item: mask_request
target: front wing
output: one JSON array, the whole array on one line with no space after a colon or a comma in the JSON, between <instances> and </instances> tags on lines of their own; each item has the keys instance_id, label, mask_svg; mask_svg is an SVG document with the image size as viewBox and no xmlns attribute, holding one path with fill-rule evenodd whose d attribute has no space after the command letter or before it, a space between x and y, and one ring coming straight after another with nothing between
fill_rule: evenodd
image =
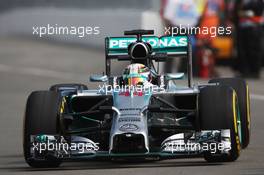
<instances>
[{"instance_id":1,"label":"front wing","mask_svg":"<svg viewBox=\"0 0 264 175\"><path fill-rule=\"evenodd\" d=\"M89 139L84 137L77 136L63 137L65 136L42 135L31 135L31 158L34 159L40 160L49 158L53 158L66 160L91 159L97 159L101 158L106 159L116 159L120 158L124 159L135 158L148 158L171 159L191 157L196 157L203 156L204 153L209 152L212 154L228 154L231 148L230 135L230 130L214 130L212 131L205 131L197 132L181 133L173 135L164 140L160 146L160 150L151 151L144 153L112 153L108 151L104 151L100 150L100 143L96 143Z\"/></svg>"}]
</instances>

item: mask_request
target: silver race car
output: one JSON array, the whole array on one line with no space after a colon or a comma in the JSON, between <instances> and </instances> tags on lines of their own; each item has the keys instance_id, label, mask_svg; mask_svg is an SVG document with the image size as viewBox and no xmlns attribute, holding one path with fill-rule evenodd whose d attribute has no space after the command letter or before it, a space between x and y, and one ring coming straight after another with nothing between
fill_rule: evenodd
<instances>
[{"instance_id":1,"label":"silver race car","mask_svg":"<svg viewBox=\"0 0 264 175\"><path fill-rule=\"evenodd\" d=\"M98 159L107 159L111 160L122 159L164 159L194 157L204 157L206 161L215 162L235 161L239 156L242 149L248 146L250 138L250 107L248 86L244 80L236 78L226 78L212 79L206 84L194 84L192 74L192 55L189 37L184 35L155 37L153 30L134 30L125 32L125 37L106 37L105 42L105 74L91 76L90 81L99 84L98 89L93 90L82 84L58 84L51 86L49 90L43 91L34 91L29 95L26 106L24 124L24 156L27 163L33 167L58 167L63 160ZM159 73L159 63L175 58L187 59L187 73ZM121 76L111 75L111 60L127 61L128 65ZM186 86L181 82L187 77Z\"/></svg>"}]
</instances>

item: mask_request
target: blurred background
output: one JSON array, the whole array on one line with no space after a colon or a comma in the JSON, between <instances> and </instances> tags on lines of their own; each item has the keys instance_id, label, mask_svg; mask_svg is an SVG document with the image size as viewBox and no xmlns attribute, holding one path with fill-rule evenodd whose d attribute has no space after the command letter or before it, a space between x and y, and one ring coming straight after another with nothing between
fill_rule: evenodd
<instances>
[{"instance_id":1,"label":"blurred background","mask_svg":"<svg viewBox=\"0 0 264 175\"><path fill-rule=\"evenodd\" d=\"M93 0L88 1L80 0L73 1L69 0L26 0L22 1L16 0L12 0L8 1L0 1L0 8L1 13L0 22L1 24L0 29L0 34L12 36L16 35L32 37L32 26L47 26L47 24L53 25L57 24L59 26L96 26L100 27L100 35L81 38L74 36L49 36L48 39L70 43L84 44L93 47L104 47L104 37L109 36L117 36L122 35L124 30L143 28L155 28L159 33L162 29L160 16L159 14L160 2L156 0L132 0L134 1L122 0L101 0L97 1Z\"/></svg>"},{"instance_id":2,"label":"blurred background","mask_svg":"<svg viewBox=\"0 0 264 175\"><path fill-rule=\"evenodd\" d=\"M160 2L156 0L135 0L131 1L127 0L98 0L100 1L93 0L89 1L79 0L74 1L68 0L22 0L13 0L9 1L0 1L0 42L2 46L0 49L0 64L2 64L2 70L8 69L10 65L14 65L21 69L25 68L28 72L28 67L32 67L35 69L46 69L59 72L62 71L62 77L68 77L63 75L66 71L73 74L80 73L85 74L85 79L79 78L84 76L76 75L77 80L87 84L89 77L88 75L92 73L102 73L104 70L104 38L108 36L122 36L124 30L141 29L155 29L156 35L161 35L163 30L163 26L159 11L160 9ZM98 28L99 34L90 34L83 37L78 37L78 35L62 34L43 35L42 37L34 34L33 28L48 27L46 25L62 27L85 27ZM114 73L120 73L124 64L117 63ZM57 75L50 72L52 77ZM43 75L47 75L44 70Z\"/></svg>"},{"instance_id":3,"label":"blurred background","mask_svg":"<svg viewBox=\"0 0 264 175\"><path fill-rule=\"evenodd\" d=\"M263 127L264 123L262 111L264 99L264 87L262 66L264 62L263 52L264 48L263 40L263 0L246 0L244 5L241 0L132 0L38 0L0 0L0 7L0 131L1 135L0 158L0 170L16 169L18 171L26 167L22 154L22 126L24 109L27 97L33 90L47 90L52 84L61 83L83 83L94 89L98 85L89 83L89 75L104 72L104 37L109 36L122 36L124 30L141 29L154 29L157 36L164 35L165 27L178 27L183 23L188 23L192 26L207 27L216 26L232 27L232 33L214 37L192 35L194 71L196 81L205 82L211 77L219 76L224 77L236 76L246 78L251 90L252 106L252 114L255 119L252 124L253 132L251 151L241 158L241 165L231 165L220 171L233 172L229 169L242 169L242 174L249 171L254 173L256 168L260 168L259 172L263 172L263 141L259 138L263 137ZM33 28L49 25L57 26L82 26L99 27L100 34L92 34L81 37L74 35L46 35L40 36L33 34ZM186 63L182 60L161 65L164 72L182 71ZM186 167L176 167L180 173L183 169L191 173L200 171L204 174L217 171L218 167L212 166L204 168L199 166L186 170ZM115 74L119 73L127 63L113 64L113 70ZM153 168L148 168L149 173L165 173ZM164 170L176 172L175 168L170 167ZM140 173L141 169L134 169L132 173ZM114 173L117 169L107 170ZM256 4L246 4L252 1Z\"/></svg>"},{"instance_id":4,"label":"blurred background","mask_svg":"<svg viewBox=\"0 0 264 175\"><path fill-rule=\"evenodd\" d=\"M193 34L192 39L194 63L194 75L203 78L208 78L218 76L240 76L244 78L261 78L261 70L263 63L264 38L263 31L264 27L263 12L263 0L254 0L250 1L236 0L138 0L131 1L127 0L102 0L98 1L92 0L88 1L80 0L73 1L67 0L11 0L0 2L0 37L12 41L19 39L28 40L32 42L46 42L63 45L69 44L73 47L84 47L88 49L104 50L104 38L107 36L118 36L122 35L124 30L137 29L154 29L156 34L160 36L165 34L165 28L182 26L206 28L215 27L231 27L231 33L226 33L212 37L208 34ZM48 25L55 27L80 27L87 26L93 28L98 28L99 34L92 34L81 37L77 35L63 34L39 35L34 32L34 28L48 27ZM185 66L184 61L174 63L169 62L163 66L163 71L181 71ZM87 53L87 60L92 59ZM231 74L222 74L227 72Z\"/></svg>"}]
</instances>

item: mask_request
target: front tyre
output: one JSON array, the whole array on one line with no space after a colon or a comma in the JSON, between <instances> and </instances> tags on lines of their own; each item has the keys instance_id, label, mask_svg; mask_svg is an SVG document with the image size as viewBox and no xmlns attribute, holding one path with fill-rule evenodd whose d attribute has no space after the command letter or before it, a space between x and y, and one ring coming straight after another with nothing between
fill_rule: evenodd
<instances>
[{"instance_id":1,"label":"front tyre","mask_svg":"<svg viewBox=\"0 0 264 175\"><path fill-rule=\"evenodd\" d=\"M246 148L249 145L250 141L250 104L249 89L247 84L243 79L237 78L216 78L218 79L213 79L208 82L211 83L219 83L220 85L224 85L232 87L236 92L237 93L239 108L239 112L241 120L241 144L242 148Z\"/></svg>"},{"instance_id":2,"label":"front tyre","mask_svg":"<svg viewBox=\"0 0 264 175\"><path fill-rule=\"evenodd\" d=\"M52 91L58 92L69 89L70 88L72 88L78 90L88 90L88 87L86 85L82 84L77 84L77 83L75 84L56 84L51 86L49 90Z\"/></svg>"},{"instance_id":3,"label":"front tyre","mask_svg":"<svg viewBox=\"0 0 264 175\"><path fill-rule=\"evenodd\" d=\"M231 150L226 154L215 154L208 152L204 153L204 158L209 162L222 162L235 161L239 157L241 148L240 149L239 129L239 125L237 96L234 90L227 86L208 86L201 89L199 97L199 113L201 130L215 130L228 129L230 130L231 146Z\"/></svg>"},{"instance_id":4,"label":"front tyre","mask_svg":"<svg viewBox=\"0 0 264 175\"><path fill-rule=\"evenodd\" d=\"M25 113L23 133L23 141L24 157L26 162L32 167L44 168L47 167L58 167L61 163L61 161L55 158L45 158L44 160L40 160L32 159L30 151L31 147L30 135L36 135L43 134L54 135L58 134L58 111L60 104L60 96L57 92L47 91L35 91L30 94L27 101Z\"/></svg>"}]
</instances>

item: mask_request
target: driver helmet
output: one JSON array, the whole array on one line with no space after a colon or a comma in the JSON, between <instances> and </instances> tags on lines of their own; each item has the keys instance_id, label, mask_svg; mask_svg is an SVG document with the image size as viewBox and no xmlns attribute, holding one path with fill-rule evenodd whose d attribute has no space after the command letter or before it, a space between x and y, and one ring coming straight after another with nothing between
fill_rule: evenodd
<instances>
[{"instance_id":1,"label":"driver helmet","mask_svg":"<svg viewBox=\"0 0 264 175\"><path fill-rule=\"evenodd\" d=\"M131 64L126 67L123 73L123 78L125 85L134 86L140 85L144 85L149 82L151 81L151 77L150 70L149 68L142 64L136 63L132 64Z\"/></svg>"}]
</instances>

